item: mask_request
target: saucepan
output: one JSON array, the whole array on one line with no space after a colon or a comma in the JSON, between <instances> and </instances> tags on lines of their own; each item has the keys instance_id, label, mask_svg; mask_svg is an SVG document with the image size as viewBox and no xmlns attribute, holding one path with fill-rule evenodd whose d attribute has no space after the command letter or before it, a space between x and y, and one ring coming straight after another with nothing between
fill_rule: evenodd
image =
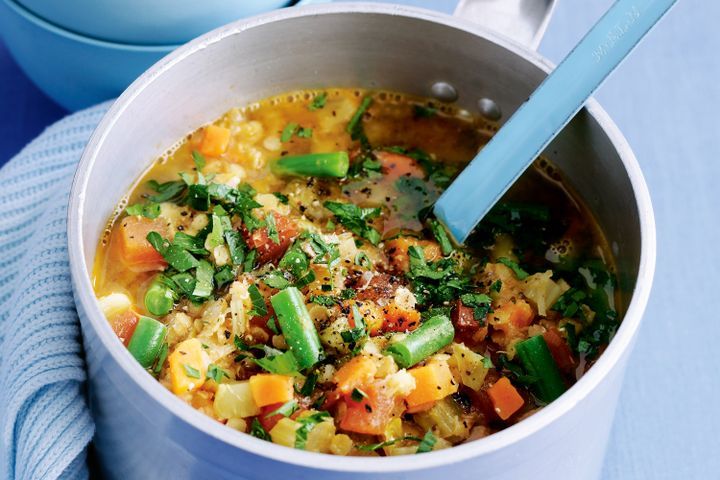
<instances>
[{"instance_id":1,"label":"saucepan","mask_svg":"<svg viewBox=\"0 0 720 480\"><path fill-rule=\"evenodd\" d=\"M475 0L461 2L455 17L419 9L375 3L322 4L282 10L227 25L193 41L160 61L128 88L107 113L90 140L77 171L69 208L69 249L75 295L80 315L90 381L90 401L97 428L94 444L102 472L107 478L288 479L477 479L589 479L598 478L625 370L651 289L655 258L655 229L650 198L638 164L621 133L597 102L591 100L544 154L564 172L567 182L583 196L605 231L616 258L624 320L612 342L589 372L561 398L531 417L494 435L445 450L406 457L337 457L281 447L232 430L189 407L144 372L116 338L94 299L90 274L96 246L117 203L146 168L184 135L233 107L292 89L336 86L390 89L453 101L466 110L502 121L515 111L553 67L535 51L555 1L549 0Z\"/></svg>"}]
</instances>

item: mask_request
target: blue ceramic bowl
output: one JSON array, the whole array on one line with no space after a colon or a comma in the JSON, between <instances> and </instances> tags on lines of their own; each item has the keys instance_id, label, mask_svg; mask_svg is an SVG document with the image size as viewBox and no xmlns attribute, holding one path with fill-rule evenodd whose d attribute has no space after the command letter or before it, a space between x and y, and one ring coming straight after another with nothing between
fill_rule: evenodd
<instances>
[{"instance_id":1,"label":"blue ceramic bowl","mask_svg":"<svg viewBox=\"0 0 720 480\"><path fill-rule=\"evenodd\" d=\"M193 38L232 21L296 3L290 0L91 0L15 0L21 5L34 14L60 27L82 35L113 42L147 45L160 45L184 43Z\"/></svg>"},{"instance_id":2,"label":"blue ceramic bowl","mask_svg":"<svg viewBox=\"0 0 720 480\"><path fill-rule=\"evenodd\" d=\"M77 110L117 96L139 75L158 60L176 48L176 45L139 46L101 41L82 36L60 28L34 15L24 8L11 0L0 0L0 31L9 51L25 73L40 89L59 104L69 110Z\"/></svg>"}]
</instances>

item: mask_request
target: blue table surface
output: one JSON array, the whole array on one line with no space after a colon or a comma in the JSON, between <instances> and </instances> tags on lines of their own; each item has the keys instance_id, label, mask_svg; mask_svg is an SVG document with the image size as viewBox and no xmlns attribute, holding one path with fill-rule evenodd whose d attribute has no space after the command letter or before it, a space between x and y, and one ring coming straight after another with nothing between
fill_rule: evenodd
<instances>
[{"instance_id":1,"label":"blue table surface","mask_svg":"<svg viewBox=\"0 0 720 480\"><path fill-rule=\"evenodd\" d=\"M720 338L720 322L713 302L720 265L717 253L720 237L716 209L720 204L720 189L714 184L720 177L720 124L717 120L720 107L720 64L717 48L720 44L720 1L680 0L674 10L599 91L597 96L625 134L644 169L654 202L658 231L658 263L654 288L642 330L628 370L609 447L603 479L667 479L720 478L719 432L720 414L714 402L720 397L720 376L715 359L716 344ZM67 113L42 94L22 74L0 42L0 165L6 161L50 124ZM558 61L613 1L609 0L561 0L540 50L553 61ZM434 0L447 11L446 0Z\"/></svg>"}]
</instances>

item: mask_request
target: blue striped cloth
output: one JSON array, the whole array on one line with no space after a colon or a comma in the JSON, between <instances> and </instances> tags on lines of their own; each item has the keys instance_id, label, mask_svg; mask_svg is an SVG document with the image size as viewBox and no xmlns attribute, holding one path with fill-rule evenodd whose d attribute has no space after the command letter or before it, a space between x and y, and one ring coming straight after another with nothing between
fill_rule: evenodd
<instances>
[{"instance_id":1,"label":"blue striped cloth","mask_svg":"<svg viewBox=\"0 0 720 480\"><path fill-rule=\"evenodd\" d=\"M87 446L95 432L85 396L86 379L79 326L71 289L66 240L66 217L70 186L76 165L90 135L109 105L103 104L70 116L50 127L0 170L0 315L0 440L2 455L0 478L22 480L87 478Z\"/></svg>"}]
</instances>

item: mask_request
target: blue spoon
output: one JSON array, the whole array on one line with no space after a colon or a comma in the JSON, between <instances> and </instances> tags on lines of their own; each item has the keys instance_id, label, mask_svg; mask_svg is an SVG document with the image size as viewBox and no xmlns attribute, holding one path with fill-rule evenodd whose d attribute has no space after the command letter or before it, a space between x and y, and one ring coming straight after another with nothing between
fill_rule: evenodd
<instances>
[{"instance_id":1,"label":"blue spoon","mask_svg":"<svg viewBox=\"0 0 720 480\"><path fill-rule=\"evenodd\" d=\"M434 207L434 213L458 242L463 243L477 224L523 172L569 122L592 94L674 4L677 0L618 0L593 27L573 50L505 124L440 197Z\"/></svg>"}]
</instances>

